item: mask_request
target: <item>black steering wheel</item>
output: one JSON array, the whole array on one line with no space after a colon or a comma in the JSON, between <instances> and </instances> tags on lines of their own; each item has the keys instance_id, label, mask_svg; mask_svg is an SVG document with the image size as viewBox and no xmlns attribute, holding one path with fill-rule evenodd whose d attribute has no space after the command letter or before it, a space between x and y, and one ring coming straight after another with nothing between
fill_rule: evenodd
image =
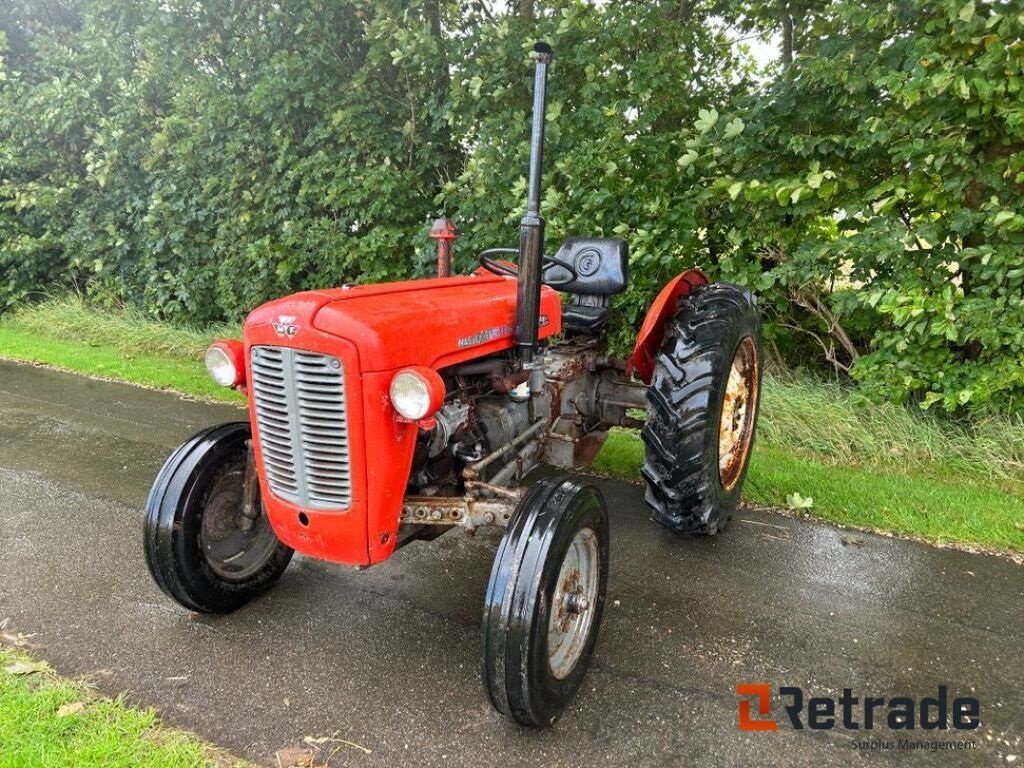
<instances>
[{"instance_id":1,"label":"black steering wheel","mask_svg":"<svg viewBox=\"0 0 1024 768\"><path fill-rule=\"evenodd\" d=\"M544 255L542 262L542 283L555 289L567 286L577 280L579 276L574 266L563 260L555 257ZM503 255L518 255L518 249L512 248L493 248L482 251L478 256L478 263L486 270L496 275L518 277L518 267L503 260L499 260L495 257ZM567 270L568 276L560 279L548 280L543 277L547 271L557 266Z\"/></svg>"}]
</instances>

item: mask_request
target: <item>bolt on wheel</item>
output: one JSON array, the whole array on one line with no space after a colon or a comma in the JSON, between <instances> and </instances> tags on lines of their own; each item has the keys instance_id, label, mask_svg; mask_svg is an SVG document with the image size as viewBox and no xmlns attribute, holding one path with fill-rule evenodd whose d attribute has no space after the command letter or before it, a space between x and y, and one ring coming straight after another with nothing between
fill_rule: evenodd
<instances>
[{"instance_id":1,"label":"bolt on wheel","mask_svg":"<svg viewBox=\"0 0 1024 768\"><path fill-rule=\"evenodd\" d=\"M557 679L565 679L575 667L585 649L597 604L600 569L600 557L597 535L591 528L584 528L578 532L569 547L557 578L548 627L548 652L551 671Z\"/></svg>"}]
</instances>

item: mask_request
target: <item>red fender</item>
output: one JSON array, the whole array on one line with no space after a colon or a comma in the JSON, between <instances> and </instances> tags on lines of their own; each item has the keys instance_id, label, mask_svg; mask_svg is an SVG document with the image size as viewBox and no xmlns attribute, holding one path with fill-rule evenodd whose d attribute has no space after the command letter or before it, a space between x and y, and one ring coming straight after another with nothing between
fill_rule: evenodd
<instances>
[{"instance_id":1,"label":"red fender","mask_svg":"<svg viewBox=\"0 0 1024 768\"><path fill-rule=\"evenodd\" d=\"M653 375L654 361L663 341L665 324L676 312L678 300L688 295L693 286L709 284L707 276L699 269L694 268L677 276L663 287L648 310L636 341L633 353L627 363L626 376L634 374L646 384L650 384Z\"/></svg>"}]
</instances>

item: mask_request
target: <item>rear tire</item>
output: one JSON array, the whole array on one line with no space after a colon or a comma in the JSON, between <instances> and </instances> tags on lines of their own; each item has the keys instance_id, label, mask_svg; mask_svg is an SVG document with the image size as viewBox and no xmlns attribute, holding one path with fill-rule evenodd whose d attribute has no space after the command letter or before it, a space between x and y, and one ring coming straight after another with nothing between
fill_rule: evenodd
<instances>
[{"instance_id":1,"label":"rear tire","mask_svg":"<svg viewBox=\"0 0 1024 768\"><path fill-rule=\"evenodd\" d=\"M647 486L645 499L656 521L675 533L714 534L725 527L740 499L755 434L760 393L762 352L759 320L754 297L749 291L729 284L697 285L680 303L675 317L668 323L647 396L650 405L642 435L645 445L645 462L641 471Z\"/></svg>"},{"instance_id":2,"label":"rear tire","mask_svg":"<svg viewBox=\"0 0 1024 768\"><path fill-rule=\"evenodd\" d=\"M250 433L249 423L239 421L208 428L191 437L171 455L157 476L146 503L144 534L145 558L153 579L165 594L189 610L206 613L228 613L240 607L270 587L282 575L294 552L276 538L264 511L246 528L242 522L242 496Z\"/></svg>"},{"instance_id":3,"label":"rear tire","mask_svg":"<svg viewBox=\"0 0 1024 768\"><path fill-rule=\"evenodd\" d=\"M604 499L594 486L560 477L545 479L529 490L513 514L494 561L486 595L483 626L483 679L494 708L524 726L549 726L558 719L583 680L593 654L605 602L608 560L608 520Z\"/></svg>"}]
</instances>

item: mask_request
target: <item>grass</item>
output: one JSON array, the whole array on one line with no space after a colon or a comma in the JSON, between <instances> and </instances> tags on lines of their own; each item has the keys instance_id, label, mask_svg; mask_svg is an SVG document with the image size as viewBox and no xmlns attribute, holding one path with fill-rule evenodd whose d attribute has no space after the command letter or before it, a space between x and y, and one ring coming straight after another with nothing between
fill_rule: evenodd
<instances>
[{"instance_id":1,"label":"grass","mask_svg":"<svg viewBox=\"0 0 1024 768\"><path fill-rule=\"evenodd\" d=\"M165 389L202 398L240 402L240 395L213 383L202 364L203 352L213 339L238 336L239 328L226 326L204 330L177 327L158 322L133 309L102 310L88 305L78 297L70 296L22 308L0 320L0 357L45 364L88 375L120 380L156 389Z\"/></svg>"},{"instance_id":2,"label":"grass","mask_svg":"<svg viewBox=\"0 0 1024 768\"><path fill-rule=\"evenodd\" d=\"M938 471L940 477L949 474L1000 481L1019 490L1024 488L1024 418L990 417L977 420L968 427L958 426L929 414L891 403L855 404L849 391L835 384L805 379L797 381L783 382L769 378L764 385L765 417L759 424L759 439L763 443L784 447L804 455L821 457L829 463L845 465L868 465L896 470L911 468L915 474Z\"/></svg>"},{"instance_id":3,"label":"grass","mask_svg":"<svg viewBox=\"0 0 1024 768\"><path fill-rule=\"evenodd\" d=\"M163 727L153 712L130 708L123 701L97 697L87 685L59 678L46 664L16 650L0 647L0 768L224 768L245 765L206 745L189 735Z\"/></svg>"},{"instance_id":4,"label":"grass","mask_svg":"<svg viewBox=\"0 0 1024 768\"><path fill-rule=\"evenodd\" d=\"M1024 420L992 417L965 428L890 403L858 406L847 390L837 385L807 380L765 378L758 438L745 490L746 500L766 506L780 507L812 503L802 511L839 524L880 529L942 543L958 542L1024 553ZM156 322L133 310L101 311L73 297L25 307L0 321L0 356L54 365L70 370L213 399L239 402L237 393L215 386L206 375L200 358L211 339L237 334L237 328L196 329L179 328ZM602 473L637 481L644 448L637 432L618 429L611 435L594 467Z\"/></svg>"}]
</instances>

